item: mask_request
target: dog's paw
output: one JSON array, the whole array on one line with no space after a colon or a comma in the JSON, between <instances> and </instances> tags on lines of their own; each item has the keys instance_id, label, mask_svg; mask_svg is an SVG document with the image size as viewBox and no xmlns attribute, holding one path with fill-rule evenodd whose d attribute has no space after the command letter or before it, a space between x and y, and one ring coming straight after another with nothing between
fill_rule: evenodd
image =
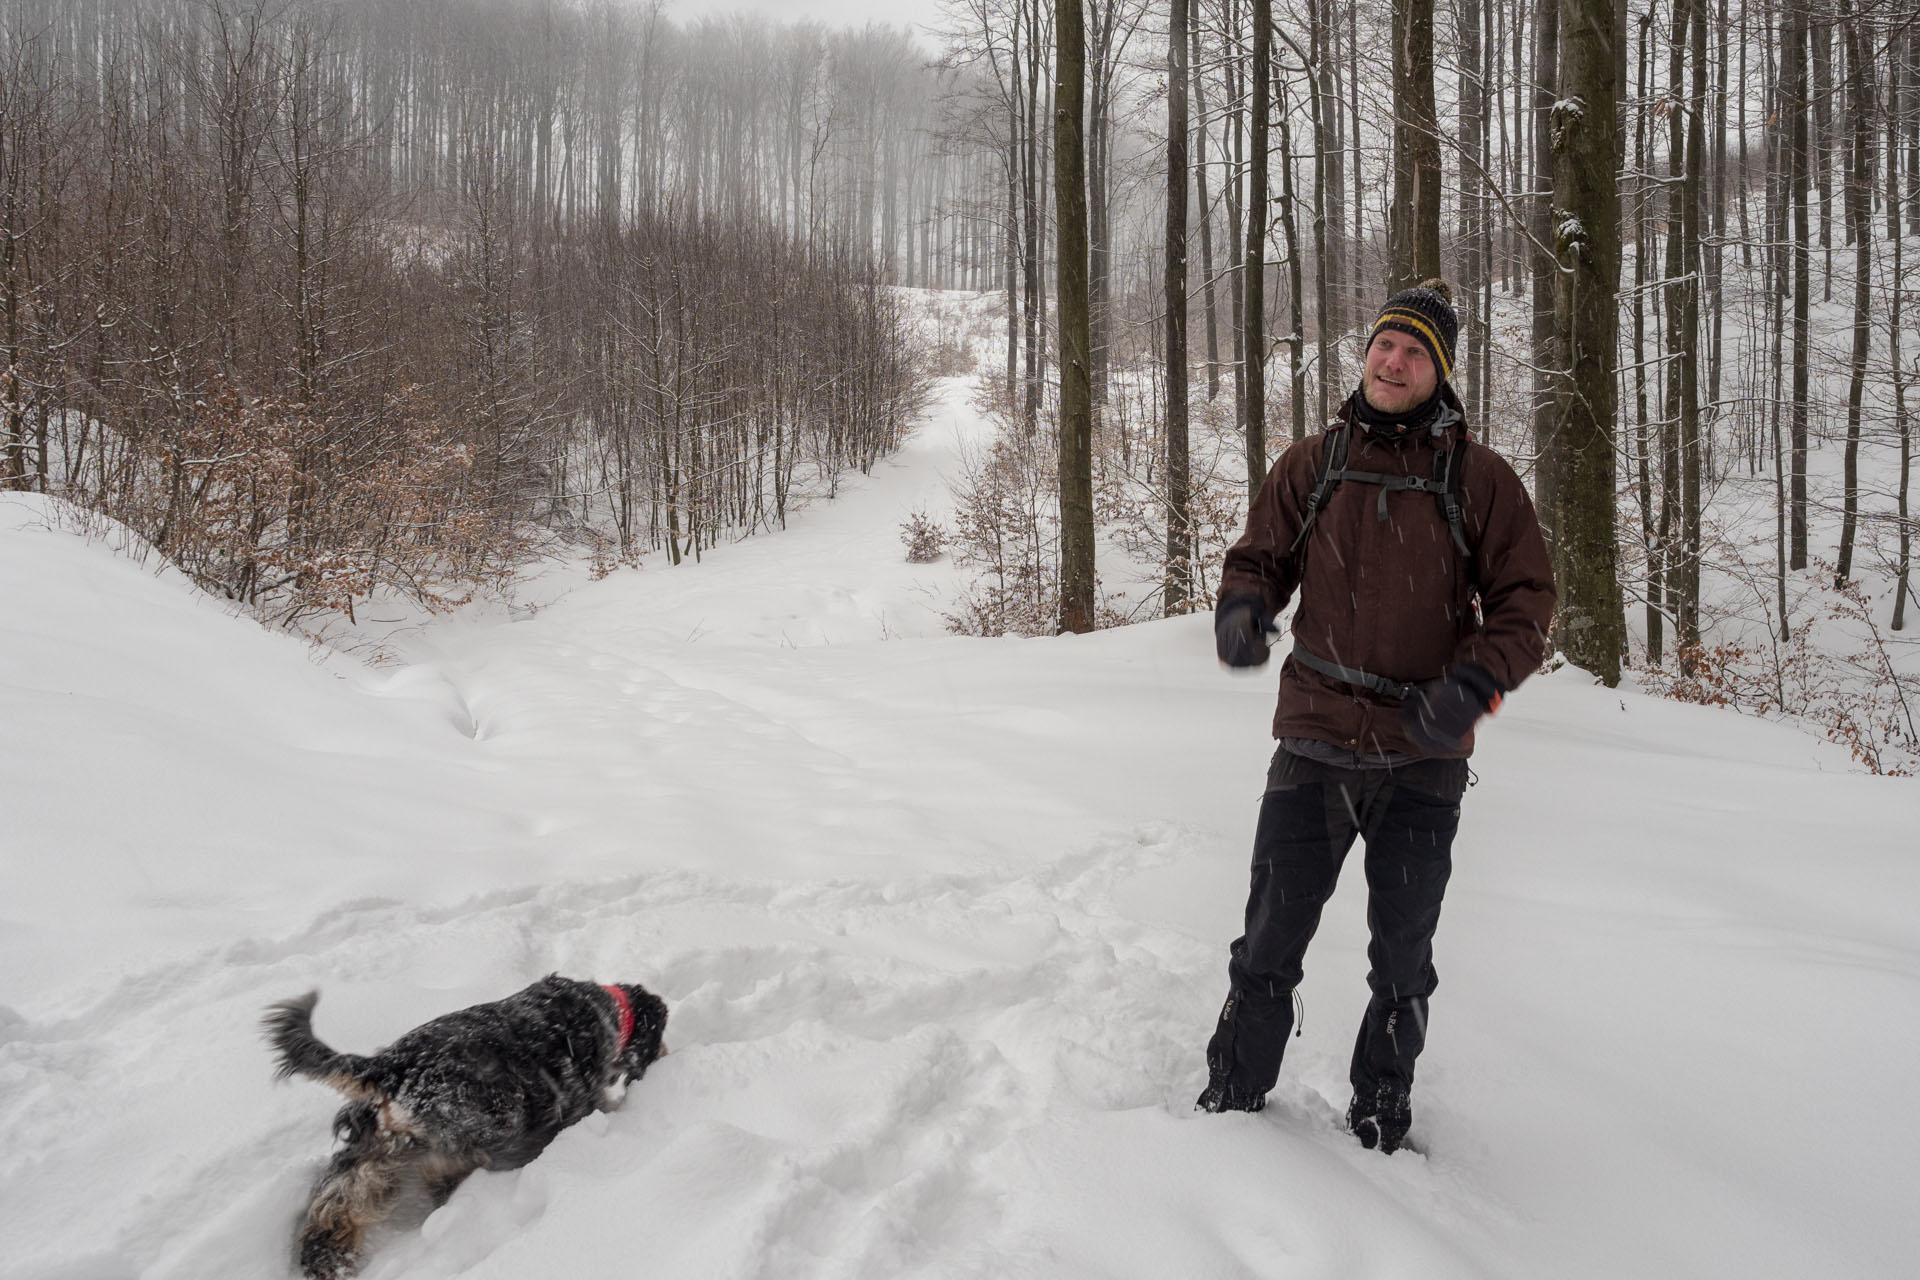
<instances>
[{"instance_id":1,"label":"dog's paw","mask_svg":"<svg viewBox=\"0 0 1920 1280\"><path fill-rule=\"evenodd\" d=\"M359 1250L342 1246L337 1240L328 1236L308 1236L301 1241L298 1260L301 1274L306 1280L347 1280L360 1270L365 1260Z\"/></svg>"}]
</instances>

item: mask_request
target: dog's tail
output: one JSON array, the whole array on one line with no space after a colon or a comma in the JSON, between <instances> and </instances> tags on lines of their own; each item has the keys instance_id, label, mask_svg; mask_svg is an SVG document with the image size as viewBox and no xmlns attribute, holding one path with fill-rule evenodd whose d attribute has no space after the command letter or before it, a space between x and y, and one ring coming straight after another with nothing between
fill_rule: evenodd
<instances>
[{"instance_id":1,"label":"dog's tail","mask_svg":"<svg viewBox=\"0 0 1920 1280\"><path fill-rule=\"evenodd\" d=\"M319 998L317 990L302 996L278 1002L270 1006L263 1020L263 1029L278 1058L276 1078L285 1079L298 1075L317 1080L354 1099L367 1098L376 1091L366 1077L372 1064L365 1057L337 1052L316 1037L312 1029L312 1012Z\"/></svg>"}]
</instances>

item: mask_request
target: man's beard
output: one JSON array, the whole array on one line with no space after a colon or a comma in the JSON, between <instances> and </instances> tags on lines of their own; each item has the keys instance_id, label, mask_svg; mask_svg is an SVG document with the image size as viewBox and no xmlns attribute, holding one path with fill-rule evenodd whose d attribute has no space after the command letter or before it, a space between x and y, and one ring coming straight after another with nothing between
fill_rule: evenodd
<instances>
[{"instance_id":1,"label":"man's beard","mask_svg":"<svg viewBox=\"0 0 1920 1280\"><path fill-rule=\"evenodd\" d=\"M1431 398L1431 393L1426 397L1416 397L1409 386L1405 383L1395 386L1385 382L1380 374L1369 372L1363 372L1361 391L1369 406L1377 413L1396 416L1413 410ZM1396 407L1388 407L1386 402L1389 398L1398 402Z\"/></svg>"},{"instance_id":2,"label":"man's beard","mask_svg":"<svg viewBox=\"0 0 1920 1280\"><path fill-rule=\"evenodd\" d=\"M1367 395L1367 387L1374 379L1363 374L1362 385L1352 394L1349 415L1373 434L1396 436L1425 427L1433 422L1443 404L1439 382L1425 400L1419 401L1398 412L1389 412L1377 408Z\"/></svg>"}]
</instances>

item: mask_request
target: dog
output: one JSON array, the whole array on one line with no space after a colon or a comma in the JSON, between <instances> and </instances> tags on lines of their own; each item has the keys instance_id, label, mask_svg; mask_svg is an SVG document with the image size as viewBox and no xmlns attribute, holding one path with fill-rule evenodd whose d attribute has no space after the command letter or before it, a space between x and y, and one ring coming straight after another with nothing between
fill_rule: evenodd
<instances>
[{"instance_id":1,"label":"dog","mask_svg":"<svg viewBox=\"0 0 1920 1280\"><path fill-rule=\"evenodd\" d=\"M366 1230L388 1217L402 1193L421 1187L437 1207L476 1169L509 1170L528 1164L563 1130L595 1110L612 1109L625 1087L666 1051L663 1035L668 1015L666 1004L637 984L602 985L549 975L512 996L431 1019L370 1057L336 1052L316 1037L311 1024L318 991L271 1005L262 1024L278 1059L277 1080L301 1076L325 1083L348 1097L332 1124L339 1147L314 1189L297 1241L298 1264L308 1280L341 1280L361 1268Z\"/></svg>"}]
</instances>

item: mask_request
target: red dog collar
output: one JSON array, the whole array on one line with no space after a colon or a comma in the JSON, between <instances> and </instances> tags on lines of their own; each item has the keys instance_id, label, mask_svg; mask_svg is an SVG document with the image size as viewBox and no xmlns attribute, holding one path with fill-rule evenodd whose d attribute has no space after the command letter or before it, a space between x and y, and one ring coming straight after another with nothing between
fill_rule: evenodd
<instances>
[{"instance_id":1,"label":"red dog collar","mask_svg":"<svg viewBox=\"0 0 1920 1280\"><path fill-rule=\"evenodd\" d=\"M613 1000L617 1009L619 1029L619 1041L615 1054L623 1052L629 1041L633 1028L635 1019L630 999L623 989L615 985L603 984L602 989L608 993Z\"/></svg>"}]
</instances>

